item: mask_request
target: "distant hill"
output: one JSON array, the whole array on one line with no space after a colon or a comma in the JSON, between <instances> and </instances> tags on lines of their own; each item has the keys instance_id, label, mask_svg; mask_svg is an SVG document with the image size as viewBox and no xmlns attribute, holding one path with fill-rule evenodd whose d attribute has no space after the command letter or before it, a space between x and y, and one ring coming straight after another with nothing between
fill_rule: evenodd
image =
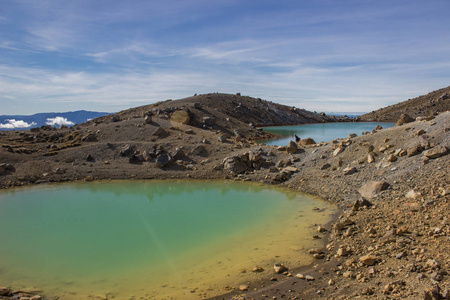
<instances>
[{"instance_id":1,"label":"distant hill","mask_svg":"<svg viewBox=\"0 0 450 300\"><path fill-rule=\"evenodd\" d=\"M129 109L93 120L92 122L108 122L112 120L122 120L132 118L139 118L149 112L155 115L165 115L168 119L173 111L180 110L187 110L194 120L190 124L202 127L203 117L214 117L217 125L221 125L224 128L229 127L229 120L235 119L236 123L240 123L251 124L258 127L270 126L289 125L346 121L354 120L345 116L336 116L313 112L307 110L279 104L259 98L255 98L247 96L242 96L239 94L209 93L186 98L178 100L167 100L152 104Z\"/></svg>"},{"instance_id":2,"label":"distant hill","mask_svg":"<svg viewBox=\"0 0 450 300\"><path fill-rule=\"evenodd\" d=\"M399 118L401 114L405 113L414 118L420 116L428 116L433 114L450 110L450 85L448 87L434 91L424 95L395 104L363 115L357 119L361 121L375 121L396 122Z\"/></svg>"},{"instance_id":3,"label":"distant hill","mask_svg":"<svg viewBox=\"0 0 450 300\"><path fill-rule=\"evenodd\" d=\"M57 126L66 125L71 126L71 125L83 123L91 119L100 117L109 114L105 112L98 112L81 110L79 111L68 112L46 113L39 113L32 115L0 115L0 130L15 130L26 129L36 127L40 127L44 125L52 125Z\"/></svg>"}]
</instances>

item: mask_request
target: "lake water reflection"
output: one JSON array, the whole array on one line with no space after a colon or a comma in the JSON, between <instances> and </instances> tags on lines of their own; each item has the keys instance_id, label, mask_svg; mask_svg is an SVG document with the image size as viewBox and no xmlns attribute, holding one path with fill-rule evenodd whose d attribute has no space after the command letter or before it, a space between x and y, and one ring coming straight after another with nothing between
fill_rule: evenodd
<instances>
[{"instance_id":1,"label":"lake water reflection","mask_svg":"<svg viewBox=\"0 0 450 300\"><path fill-rule=\"evenodd\" d=\"M0 283L17 289L35 287L42 289L47 296L58 296L62 299L85 299L99 295L129 300L132 294L138 299L158 299L168 296L185 299L198 299L222 293L224 285L236 285L240 282L257 280L259 276L269 276L263 273L241 272L260 265L268 269L276 260L291 265L302 265L312 262L305 250L321 244L310 237L315 234L315 224L325 224L336 210L325 202L302 194L255 184L218 181L119 181L109 182L54 185L0 192Z\"/></svg>"}]
</instances>

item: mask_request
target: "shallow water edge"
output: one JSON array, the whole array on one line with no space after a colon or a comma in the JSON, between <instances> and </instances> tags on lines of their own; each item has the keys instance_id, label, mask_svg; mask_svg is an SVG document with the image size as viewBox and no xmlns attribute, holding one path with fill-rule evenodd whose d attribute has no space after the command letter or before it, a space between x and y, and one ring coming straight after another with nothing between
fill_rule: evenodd
<instances>
[{"instance_id":1,"label":"shallow water edge","mask_svg":"<svg viewBox=\"0 0 450 300\"><path fill-rule=\"evenodd\" d=\"M302 252L306 253L306 249L319 245L321 241L311 239L318 218L329 221L336 212L334 208L323 201L315 198L313 202L303 202L300 208L295 197L301 194L282 188L262 185L260 184L210 180L212 181L190 181L182 180L174 182L204 186L217 184L222 185L233 185L242 190L254 190L267 189L287 195L288 201L285 207L279 211L272 207L268 214L247 233L234 232L224 240L217 240L202 251L193 251L179 255L175 272L171 271L167 272L166 268L161 269L151 272L145 268L133 268L130 272L125 269L121 269L119 277L114 280L96 282L93 278L82 284L83 288L78 290L75 286L79 282L72 280L65 280L62 285L51 291L57 294L63 293L65 299L69 299L73 295L73 299L81 297L85 291L89 291L86 296L98 294L113 295L117 299L130 299L127 290L132 289L135 296L139 295L143 299L156 299L163 295L170 297L181 297L206 298L226 292L226 288L238 286L241 282L253 282L262 280L271 274L271 267L274 262L282 262L289 266L310 264L312 259L307 256L302 257ZM91 183L80 183L74 184L82 188L93 185L96 194L106 185L113 183L114 187L125 183L129 184L127 189L118 189L112 192L121 196L125 195L129 196L136 193L135 186L140 183L148 184L167 183L167 181L155 181L103 181ZM68 184L54 184L17 190L18 191L62 188ZM254 273L250 270L256 265L265 265L266 272ZM50 283L42 284L44 290L51 290ZM312 218L302 221L308 212ZM174 194L179 195L185 192L174 190ZM152 287L150 292L141 286ZM311 210L316 206L320 207L318 211ZM158 201L152 198L145 201ZM293 214L286 213L286 208ZM148 276L153 279L149 283ZM282 242L288 242L279 247ZM238 219L233 222L240 223Z\"/></svg>"}]
</instances>

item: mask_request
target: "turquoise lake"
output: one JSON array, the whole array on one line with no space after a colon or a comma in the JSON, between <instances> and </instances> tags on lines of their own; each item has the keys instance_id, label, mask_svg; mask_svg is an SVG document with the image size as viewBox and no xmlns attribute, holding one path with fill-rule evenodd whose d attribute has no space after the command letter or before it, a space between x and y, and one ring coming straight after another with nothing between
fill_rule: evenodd
<instances>
[{"instance_id":1,"label":"turquoise lake","mask_svg":"<svg viewBox=\"0 0 450 300\"><path fill-rule=\"evenodd\" d=\"M396 124L394 123L357 122L345 122L341 123L325 123L309 124L289 126L263 127L263 131L277 135L274 139L261 141L268 145L287 145L290 140L295 140L293 135L296 135L302 139L309 138L307 137L314 139L316 143L331 141L335 139L348 137L348 135L354 133L361 136L362 132L368 131L371 132L378 125L382 126L384 129L392 127Z\"/></svg>"},{"instance_id":2,"label":"turquoise lake","mask_svg":"<svg viewBox=\"0 0 450 300\"><path fill-rule=\"evenodd\" d=\"M119 299L199 299L223 293L223 286L256 280L260 276L268 277L272 264L279 261L291 265L304 265L312 262L305 250L321 244L311 238L318 224L326 224L335 212L335 208L323 201L291 191L255 184L218 181L119 181L115 182L83 183L41 186L0 192L0 283L17 289L38 288L48 297L58 296L62 299L89 299L93 297L105 297ZM263 273L241 272L250 269L259 264L269 271Z\"/></svg>"}]
</instances>

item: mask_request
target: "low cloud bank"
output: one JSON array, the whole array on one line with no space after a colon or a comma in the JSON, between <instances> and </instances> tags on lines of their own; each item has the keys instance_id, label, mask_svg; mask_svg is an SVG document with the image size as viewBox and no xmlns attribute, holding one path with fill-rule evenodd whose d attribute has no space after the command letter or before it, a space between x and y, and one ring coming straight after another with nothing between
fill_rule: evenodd
<instances>
[{"instance_id":1,"label":"low cloud bank","mask_svg":"<svg viewBox=\"0 0 450 300\"><path fill-rule=\"evenodd\" d=\"M75 125L75 123L71 121L70 122L67 118L56 116L58 117L52 118L47 118L46 124L49 125L53 126L57 125L60 126L64 125L67 126L71 126Z\"/></svg>"},{"instance_id":2,"label":"low cloud bank","mask_svg":"<svg viewBox=\"0 0 450 300\"><path fill-rule=\"evenodd\" d=\"M22 120L9 119L5 120L9 123L1 124L0 125L0 129L7 129L24 128L28 128L36 124L35 122L29 123L26 122Z\"/></svg>"}]
</instances>

